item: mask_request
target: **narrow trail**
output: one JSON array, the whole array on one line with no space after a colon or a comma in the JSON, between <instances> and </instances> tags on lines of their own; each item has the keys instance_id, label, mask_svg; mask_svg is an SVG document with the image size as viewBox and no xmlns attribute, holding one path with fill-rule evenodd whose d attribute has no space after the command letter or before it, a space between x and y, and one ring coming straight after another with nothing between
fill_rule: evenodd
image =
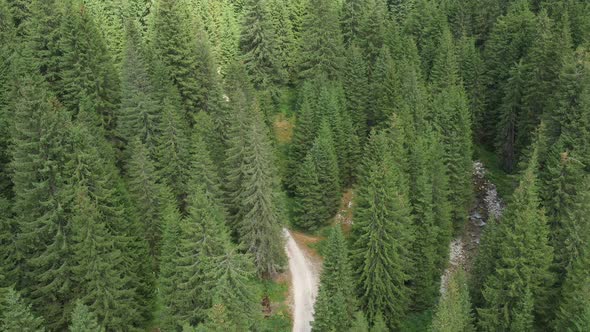
<instances>
[{"instance_id":1,"label":"narrow trail","mask_svg":"<svg viewBox=\"0 0 590 332\"><path fill-rule=\"evenodd\" d=\"M490 217L497 219L501 217L504 205L496 190L496 186L485 178L486 171L484 165L479 161L473 162L473 183L476 195L476 200L470 214L469 220L466 224L463 233L451 242L449 250L449 265L441 277L441 283L440 290L441 294L445 293L450 276L458 269L469 271L478 248L483 229Z\"/></svg>"},{"instance_id":2,"label":"narrow trail","mask_svg":"<svg viewBox=\"0 0 590 332\"><path fill-rule=\"evenodd\" d=\"M286 238L286 244L285 248L288 257L292 283L293 313L293 332L307 332L311 331L311 324L314 312L313 309L318 290L319 276L312 262L296 242L289 231L285 228L283 231Z\"/></svg>"}]
</instances>

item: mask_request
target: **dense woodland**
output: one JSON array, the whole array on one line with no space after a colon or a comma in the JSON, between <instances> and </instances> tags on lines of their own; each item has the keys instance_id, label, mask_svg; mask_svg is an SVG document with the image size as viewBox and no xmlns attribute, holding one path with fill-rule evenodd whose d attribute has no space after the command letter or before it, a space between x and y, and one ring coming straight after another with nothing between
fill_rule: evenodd
<instances>
[{"instance_id":1,"label":"dense woodland","mask_svg":"<svg viewBox=\"0 0 590 332\"><path fill-rule=\"evenodd\" d=\"M262 304L274 277L287 269L282 227L321 234L324 262L312 331L383 331L414 330L447 331L590 331L590 2L579 0L0 0L0 331L280 331L291 329L272 323ZM444 296L440 296L441 275L448 263L450 241L462 231L474 199L472 172L475 150L492 151L510 181L503 216L487 223L473 268L453 274ZM354 190L353 228L331 227L345 190ZM280 116L295 127L286 140L277 138L275 123Z\"/></svg>"}]
</instances>

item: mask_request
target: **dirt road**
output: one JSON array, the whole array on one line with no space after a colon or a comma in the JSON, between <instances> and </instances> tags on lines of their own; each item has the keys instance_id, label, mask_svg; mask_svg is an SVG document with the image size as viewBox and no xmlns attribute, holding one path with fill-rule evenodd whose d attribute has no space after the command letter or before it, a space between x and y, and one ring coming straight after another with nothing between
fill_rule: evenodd
<instances>
[{"instance_id":1,"label":"dirt road","mask_svg":"<svg viewBox=\"0 0 590 332\"><path fill-rule=\"evenodd\" d=\"M292 283L293 313L293 332L306 332L311 331L311 321L313 321L313 308L317 294L317 290L319 281L319 277L313 266L313 264L304 252L295 241L287 229L283 229L286 239L286 250L288 257Z\"/></svg>"}]
</instances>

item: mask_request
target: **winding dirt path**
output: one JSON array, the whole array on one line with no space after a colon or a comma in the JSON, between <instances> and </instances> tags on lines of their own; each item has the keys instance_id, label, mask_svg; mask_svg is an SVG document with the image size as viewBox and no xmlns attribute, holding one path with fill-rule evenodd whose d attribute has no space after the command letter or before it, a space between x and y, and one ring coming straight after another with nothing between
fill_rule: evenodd
<instances>
[{"instance_id":1,"label":"winding dirt path","mask_svg":"<svg viewBox=\"0 0 590 332\"><path fill-rule=\"evenodd\" d=\"M318 290L319 276L315 268L313 263L300 247L287 229L282 229L286 238L286 245L285 249L288 257L292 283L293 313L293 332L307 332L311 331L311 324L314 312L313 309Z\"/></svg>"}]
</instances>

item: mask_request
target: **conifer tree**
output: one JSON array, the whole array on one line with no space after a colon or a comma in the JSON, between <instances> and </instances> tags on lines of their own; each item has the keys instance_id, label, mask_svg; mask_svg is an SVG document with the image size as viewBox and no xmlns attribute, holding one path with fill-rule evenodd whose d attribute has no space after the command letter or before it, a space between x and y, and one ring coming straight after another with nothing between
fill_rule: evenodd
<instances>
[{"instance_id":1,"label":"conifer tree","mask_svg":"<svg viewBox=\"0 0 590 332\"><path fill-rule=\"evenodd\" d=\"M354 315L354 320L351 327L349 331L352 332L368 332L369 328L367 320L363 313L361 311L357 311Z\"/></svg>"},{"instance_id":2,"label":"conifer tree","mask_svg":"<svg viewBox=\"0 0 590 332\"><path fill-rule=\"evenodd\" d=\"M432 325L430 330L434 332L450 332L454 331L469 332L475 331L470 299L465 276L464 271L458 270L452 274L445 289L445 291L438 303L435 315L433 319Z\"/></svg>"},{"instance_id":3,"label":"conifer tree","mask_svg":"<svg viewBox=\"0 0 590 332\"><path fill-rule=\"evenodd\" d=\"M75 155L70 166L73 172L70 181L73 189L72 224L72 256L75 262L72 271L75 282L75 293L79 295L82 302L87 305L97 316L100 326L106 329L127 329L138 323L140 313L137 294L140 290L141 282L137 275L137 266L144 258L140 258L143 253L129 250L134 246L133 239L122 224L131 223L126 218L124 208L119 200L114 181L116 181L113 170L92 141L96 139L85 126L75 126L72 139ZM132 262L125 260L130 258Z\"/></svg>"},{"instance_id":4,"label":"conifer tree","mask_svg":"<svg viewBox=\"0 0 590 332\"><path fill-rule=\"evenodd\" d=\"M3 311L0 317L0 327L3 331L10 332L41 332L46 330L43 327L43 320L34 316L31 310L31 306L26 304L19 294L12 288L9 288L4 296L2 307Z\"/></svg>"},{"instance_id":5,"label":"conifer tree","mask_svg":"<svg viewBox=\"0 0 590 332\"><path fill-rule=\"evenodd\" d=\"M387 6L385 0L370 0L363 4L359 25L359 37L357 41L358 46L362 49L366 60L369 65L369 73L376 60L385 41L386 36L388 13Z\"/></svg>"},{"instance_id":6,"label":"conifer tree","mask_svg":"<svg viewBox=\"0 0 590 332\"><path fill-rule=\"evenodd\" d=\"M403 173L393 160L390 143L384 133L374 133L365 152L365 162L363 166L363 176L359 182L353 228L353 240L352 259L360 305L371 323L375 324L379 315L384 312L388 328L397 328L403 318L407 307L409 292L406 282L409 278L408 273L410 261L406 251L412 238L410 209Z\"/></svg>"},{"instance_id":7,"label":"conifer tree","mask_svg":"<svg viewBox=\"0 0 590 332\"><path fill-rule=\"evenodd\" d=\"M164 64L167 76L173 83L181 97L181 102L187 121L191 121L192 116L207 105L207 93L210 92L206 83L199 75L204 70L209 74L211 73L206 63L199 56L199 52L207 52L207 42L203 31L199 31L200 27L200 22L193 26L193 19L199 19L195 17L190 17L186 7L186 3L182 1L166 0L159 0L156 5L153 22L153 47L159 60ZM197 30L200 34L199 40L195 39ZM212 76L206 75L209 79Z\"/></svg>"},{"instance_id":8,"label":"conifer tree","mask_svg":"<svg viewBox=\"0 0 590 332\"><path fill-rule=\"evenodd\" d=\"M304 85L302 94L304 94L296 119L296 124L294 129L293 136L288 153L288 161L286 179L286 186L289 191L293 192L297 186L297 178L301 164L313 144L318 127L318 117L314 108L315 104L311 94L311 83L307 81Z\"/></svg>"},{"instance_id":9,"label":"conifer tree","mask_svg":"<svg viewBox=\"0 0 590 332\"><path fill-rule=\"evenodd\" d=\"M245 12L240 43L246 67L255 87L261 89L273 88L274 83L280 83L285 77L284 68L278 53L277 46L278 37L275 33L273 23L269 9L269 3L265 0L248 0L245 4Z\"/></svg>"},{"instance_id":10,"label":"conifer tree","mask_svg":"<svg viewBox=\"0 0 590 332\"><path fill-rule=\"evenodd\" d=\"M346 0L343 2L342 17L342 33L344 41L344 45L348 48L355 44L359 45L358 44L360 36L360 27L362 18L363 10L363 2L358 0Z\"/></svg>"},{"instance_id":11,"label":"conifer tree","mask_svg":"<svg viewBox=\"0 0 590 332\"><path fill-rule=\"evenodd\" d=\"M69 327L69 332L100 332L105 331L99 325L97 320L96 315L89 310L88 306L84 305L81 301L77 301L75 306L72 312L71 323Z\"/></svg>"},{"instance_id":12,"label":"conifer tree","mask_svg":"<svg viewBox=\"0 0 590 332\"><path fill-rule=\"evenodd\" d=\"M552 280L549 270L553 254L552 249L548 244L548 227L544 213L539 206L535 170L537 163L535 150L527 168L522 177L520 185L516 190L508 207L503 216L499 231L503 239L500 246L493 249L499 252L494 272L487 277L483 287L484 307L477 309L480 319L479 324L482 329L491 330L503 329L526 330L532 329L535 311L542 308L546 292L545 286Z\"/></svg>"},{"instance_id":13,"label":"conifer tree","mask_svg":"<svg viewBox=\"0 0 590 332\"><path fill-rule=\"evenodd\" d=\"M60 303L68 303L71 293L72 280L70 270L72 266L70 247L70 225L67 208L71 193L66 181L69 176L65 166L70 156L67 147L69 143L68 132L71 127L67 114L56 99L49 94L42 78L21 66L21 77L15 83L15 93L13 97L12 138L12 159L10 167L15 198L13 206L18 234L16 244L18 260L14 261L17 285L30 298L35 309L42 313L49 327L62 327L66 319ZM22 62L26 61L26 55L22 54Z\"/></svg>"},{"instance_id":14,"label":"conifer tree","mask_svg":"<svg viewBox=\"0 0 590 332\"><path fill-rule=\"evenodd\" d=\"M295 67L298 58L297 49L297 45L295 39L292 22L289 16L289 1L281 0L271 0L269 3L270 16L271 16L276 39L276 53L284 73L290 75L285 79L295 75Z\"/></svg>"},{"instance_id":15,"label":"conifer tree","mask_svg":"<svg viewBox=\"0 0 590 332\"><path fill-rule=\"evenodd\" d=\"M352 315L354 314L355 306L354 288L352 278L352 272L349 261L347 244L342 232L340 224L332 227L327 241L322 274L320 278L320 283L318 296L314 310L313 330L322 331L329 331L333 330L344 331L352 325Z\"/></svg>"},{"instance_id":16,"label":"conifer tree","mask_svg":"<svg viewBox=\"0 0 590 332\"><path fill-rule=\"evenodd\" d=\"M66 108L75 116L81 116L91 118L95 121L92 125L105 129L107 135L111 136L116 124L116 114L114 110L118 108L120 100L119 93L119 81L111 58L91 16L79 0L73 0L67 2L63 20L60 29L62 37L60 41L61 56L60 61L60 92L58 96ZM85 112L89 114L81 114Z\"/></svg>"},{"instance_id":17,"label":"conifer tree","mask_svg":"<svg viewBox=\"0 0 590 332\"><path fill-rule=\"evenodd\" d=\"M322 226L329 217L329 211L322 201L322 192L319 181L315 163L312 154L308 153L299 169L299 175L297 178L297 186L295 189L295 209L296 216L295 220L295 225L301 228L312 231Z\"/></svg>"},{"instance_id":18,"label":"conifer tree","mask_svg":"<svg viewBox=\"0 0 590 332\"><path fill-rule=\"evenodd\" d=\"M414 288L413 307L420 309L426 309L432 306L439 292L440 275L446 260L448 248L452 232L448 203L446 195L447 181L444 171L444 166L441 153L437 153L441 146L436 140L436 136L431 133L423 133L413 145L410 155L411 168L415 173L414 178L410 180L410 198L415 225L415 239L412 250L415 255L413 259L415 269L412 274L412 283Z\"/></svg>"},{"instance_id":19,"label":"conifer tree","mask_svg":"<svg viewBox=\"0 0 590 332\"><path fill-rule=\"evenodd\" d=\"M335 214L339 206L340 198L340 181L337 155L334 146L332 132L327 121L323 121L320 126L319 132L314 144L309 153L310 153L314 161L321 192L322 202L325 208L328 213L326 217L329 218Z\"/></svg>"},{"instance_id":20,"label":"conifer tree","mask_svg":"<svg viewBox=\"0 0 590 332\"><path fill-rule=\"evenodd\" d=\"M340 26L339 10L336 6L337 2L330 0L321 0L317 1L306 1L307 6L306 9L307 15L305 15L302 24L302 33L300 41L301 45L301 67L300 76L303 78L313 78L325 75L329 80L335 80L341 78L341 71L343 63L343 55L344 51L342 34Z\"/></svg>"},{"instance_id":21,"label":"conifer tree","mask_svg":"<svg viewBox=\"0 0 590 332\"><path fill-rule=\"evenodd\" d=\"M176 198L183 213L185 212L186 200L188 192L187 184L189 179L190 145L188 138L188 130L186 124L182 119L179 110L174 108L173 103L169 103L164 106L160 131L161 133L159 138L157 150L158 170L161 181L170 187Z\"/></svg>"},{"instance_id":22,"label":"conifer tree","mask_svg":"<svg viewBox=\"0 0 590 332\"><path fill-rule=\"evenodd\" d=\"M583 331L590 328L590 296L590 274L587 268L589 263L588 248L587 241L586 246L580 253L568 268L566 280L561 290L561 297L559 307L557 311L557 317L553 323L555 330L568 331Z\"/></svg>"},{"instance_id":23,"label":"conifer tree","mask_svg":"<svg viewBox=\"0 0 590 332\"><path fill-rule=\"evenodd\" d=\"M473 37L469 37L463 34L457 43L457 47L459 70L459 74L467 95L470 107L474 137L481 140L480 133L485 125L482 121L483 114L483 110L485 106L485 95L483 74L484 68L484 63L482 57Z\"/></svg>"},{"instance_id":24,"label":"conifer tree","mask_svg":"<svg viewBox=\"0 0 590 332\"><path fill-rule=\"evenodd\" d=\"M151 156L154 156L157 143L158 131L159 133L160 108L158 105L147 67L147 61L142 46L142 42L140 32L136 23L131 22L126 25L126 42L123 50L123 54L121 74L121 114L117 123L118 135L124 139L126 143L133 142L135 138L139 138L142 143L146 145Z\"/></svg>"},{"instance_id":25,"label":"conifer tree","mask_svg":"<svg viewBox=\"0 0 590 332\"><path fill-rule=\"evenodd\" d=\"M345 70L343 80L344 90L346 98L346 106L356 133L362 143L367 135L367 108L369 92L369 87L367 69L367 65L359 48L354 44L347 49Z\"/></svg>"},{"instance_id":26,"label":"conifer tree","mask_svg":"<svg viewBox=\"0 0 590 332\"><path fill-rule=\"evenodd\" d=\"M498 150L503 162L503 166L506 171L511 172L516 165L518 152L522 146L520 141L523 134L521 130L525 128L519 128L519 120L524 112L522 102L524 91L524 77L522 63L517 63L511 71L510 77L505 87L506 91L501 109L497 132L498 133L497 144Z\"/></svg>"},{"instance_id":27,"label":"conifer tree","mask_svg":"<svg viewBox=\"0 0 590 332\"><path fill-rule=\"evenodd\" d=\"M253 120L247 131L247 142L244 153L244 158L238 170L243 173L243 182L236 197L240 197L239 214L243 217L239 221L237 229L240 236L240 243L253 257L258 273L264 276L270 276L279 270L284 258L281 229L282 219L282 209L278 194L278 182L275 176L276 172L273 160L272 148L266 126L259 111L255 108L252 113Z\"/></svg>"},{"instance_id":28,"label":"conifer tree","mask_svg":"<svg viewBox=\"0 0 590 332\"><path fill-rule=\"evenodd\" d=\"M162 199L161 197L160 186L157 182L157 176L153 162L149 156L148 148L137 137L130 143L131 159L128 164L128 186L129 194L138 218L142 224L141 228L143 232L142 236L147 242L149 246L149 254L152 261L152 270L157 271L159 255L160 255L160 243L162 230L161 219Z\"/></svg>"}]
</instances>

